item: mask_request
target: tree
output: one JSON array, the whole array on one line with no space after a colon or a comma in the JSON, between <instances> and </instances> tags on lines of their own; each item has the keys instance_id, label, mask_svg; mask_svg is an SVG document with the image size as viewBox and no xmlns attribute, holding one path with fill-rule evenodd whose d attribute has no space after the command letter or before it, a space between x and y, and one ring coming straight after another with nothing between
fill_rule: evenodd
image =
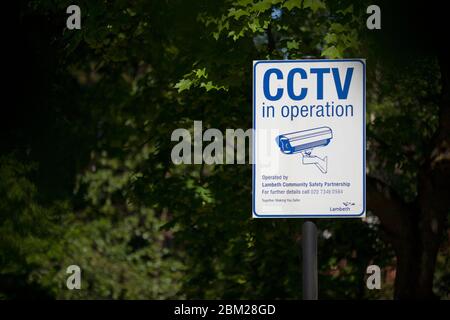
<instances>
[{"instance_id":1,"label":"tree","mask_svg":"<svg viewBox=\"0 0 450 320\"><path fill-rule=\"evenodd\" d=\"M251 128L251 62L258 59L367 57L368 67L367 95L368 177L368 218L364 221L317 221L319 229L320 298L376 298L392 296L388 284L378 294L365 289L366 266L397 264L395 298L432 298L436 269L441 280L448 278L448 262L436 261L439 247L449 241L444 239L448 215L449 141L448 54L428 36L430 30L442 28L437 21L423 30L407 23L401 17L414 17L425 8L381 3L382 29L370 31L366 28L366 3L349 1L291 0L250 0L202 2L170 1L79 1L83 23L80 30L65 30L66 1L34 0L22 11L23 71L30 70L19 106L5 130L2 153L0 188L7 190L14 181L31 196L21 197L22 205L9 205L14 189L1 196L9 218L0 220L2 249L10 246L9 238L14 240L16 251L2 251L0 274L10 285L1 285L0 292L9 297L19 294L17 283L54 298L158 298L175 297L198 298L300 298L299 247L301 220L251 220L251 169L249 165L174 165L170 160L172 131L177 128L192 128L193 120L203 120L203 128ZM62 286L65 267L80 261L90 292L67 292ZM20 242L22 226L37 245L41 251ZM48 221L47 233L27 223L30 213L35 221ZM434 291L445 296L449 289L444 286ZM16 216L18 225L10 223Z\"/></svg>"}]
</instances>

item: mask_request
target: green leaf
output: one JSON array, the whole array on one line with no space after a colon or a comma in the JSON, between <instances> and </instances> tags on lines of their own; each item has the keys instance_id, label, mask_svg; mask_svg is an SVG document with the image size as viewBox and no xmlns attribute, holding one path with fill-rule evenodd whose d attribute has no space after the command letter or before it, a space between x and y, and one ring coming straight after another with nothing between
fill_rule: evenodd
<instances>
[{"instance_id":1,"label":"green leaf","mask_svg":"<svg viewBox=\"0 0 450 320\"><path fill-rule=\"evenodd\" d=\"M254 19L253 21L248 23L249 28L251 29L253 33L255 33L261 31L262 31L262 29L259 22L259 19Z\"/></svg>"},{"instance_id":2,"label":"green leaf","mask_svg":"<svg viewBox=\"0 0 450 320\"><path fill-rule=\"evenodd\" d=\"M326 5L320 0L304 0L304 8L310 8L313 12L317 12L320 9L325 9L326 7Z\"/></svg>"},{"instance_id":3,"label":"green leaf","mask_svg":"<svg viewBox=\"0 0 450 320\"><path fill-rule=\"evenodd\" d=\"M192 80L188 79L182 79L173 87L177 88L179 93L185 90L189 90L193 83Z\"/></svg>"},{"instance_id":4,"label":"green leaf","mask_svg":"<svg viewBox=\"0 0 450 320\"><path fill-rule=\"evenodd\" d=\"M220 86L216 85L211 81L207 81L209 82L202 82L199 86L205 88L207 92L208 92L212 90L223 90L227 91L227 88L224 86Z\"/></svg>"},{"instance_id":5,"label":"green leaf","mask_svg":"<svg viewBox=\"0 0 450 320\"><path fill-rule=\"evenodd\" d=\"M335 46L331 46L324 50L322 52L321 56L323 56L331 58L342 58L342 54L341 53Z\"/></svg>"},{"instance_id":6,"label":"green leaf","mask_svg":"<svg viewBox=\"0 0 450 320\"><path fill-rule=\"evenodd\" d=\"M282 6L290 11L294 8L301 8L301 0L287 0Z\"/></svg>"},{"instance_id":7,"label":"green leaf","mask_svg":"<svg viewBox=\"0 0 450 320\"><path fill-rule=\"evenodd\" d=\"M325 42L328 43L336 43L337 41L337 35L333 33L328 33L324 38Z\"/></svg>"},{"instance_id":8,"label":"green leaf","mask_svg":"<svg viewBox=\"0 0 450 320\"><path fill-rule=\"evenodd\" d=\"M291 40L293 41L288 41L286 45L287 45L287 49L291 50L294 49L299 49L299 42L295 40Z\"/></svg>"},{"instance_id":9,"label":"green leaf","mask_svg":"<svg viewBox=\"0 0 450 320\"><path fill-rule=\"evenodd\" d=\"M197 69L193 71L195 74L197 78L207 78L206 69L207 68L202 68L204 69Z\"/></svg>"},{"instance_id":10,"label":"green leaf","mask_svg":"<svg viewBox=\"0 0 450 320\"><path fill-rule=\"evenodd\" d=\"M238 9L236 10L235 8L231 8L229 11L228 17L232 17L236 20L243 16L247 16L251 14L250 13L242 9Z\"/></svg>"},{"instance_id":11,"label":"green leaf","mask_svg":"<svg viewBox=\"0 0 450 320\"><path fill-rule=\"evenodd\" d=\"M262 0L253 5L252 9L255 11L262 12L267 10L271 8L272 6L272 1L270 0Z\"/></svg>"},{"instance_id":12,"label":"green leaf","mask_svg":"<svg viewBox=\"0 0 450 320\"><path fill-rule=\"evenodd\" d=\"M345 15L345 14L349 14L353 13L353 4L351 5L345 9L341 10L338 10L335 12L340 13L341 13Z\"/></svg>"}]
</instances>

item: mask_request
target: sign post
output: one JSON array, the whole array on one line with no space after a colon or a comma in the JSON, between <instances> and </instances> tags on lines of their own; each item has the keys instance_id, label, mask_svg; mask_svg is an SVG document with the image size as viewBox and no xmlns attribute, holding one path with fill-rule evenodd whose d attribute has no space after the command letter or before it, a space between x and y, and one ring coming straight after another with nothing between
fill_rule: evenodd
<instances>
[{"instance_id":1,"label":"sign post","mask_svg":"<svg viewBox=\"0 0 450 320\"><path fill-rule=\"evenodd\" d=\"M303 300L318 300L318 289L317 266L317 231L316 227L314 223L310 221L305 221L302 227L302 270Z\"/></svg>"},{"instance_id":2,"label":"sign post","mask_svg":"<svg viewBox=\"0 0 450 320\"><path fill-rule=\"evenodd\" d=\"M254 218L361 218L365 216L366 201L365 190L366 150L365 127L365 61L361 59L310 60L265 60L253 62L253 138L252 213ZM317 299L317 231L313 222L307 221L303 226L303 286L305 299Z\"/></svg>"}]
</instances>

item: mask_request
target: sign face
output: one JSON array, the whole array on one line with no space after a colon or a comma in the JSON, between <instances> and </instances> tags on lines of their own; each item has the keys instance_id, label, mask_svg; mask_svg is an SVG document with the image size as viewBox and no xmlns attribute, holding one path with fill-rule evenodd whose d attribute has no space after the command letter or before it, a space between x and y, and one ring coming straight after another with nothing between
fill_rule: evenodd
<instances>
[{"instance_id":1,"label":"sign face","mask_svg":"<svg viewBox=\"0 0 450 320\"><path fill-rule=\"evenodd\" d=\"M253 61L253 182L252 188L253 216L270 218L283 217L365 217L365 61L358 59L343 59L341 60L305 60Z\"/></svg>"}]
</instances>

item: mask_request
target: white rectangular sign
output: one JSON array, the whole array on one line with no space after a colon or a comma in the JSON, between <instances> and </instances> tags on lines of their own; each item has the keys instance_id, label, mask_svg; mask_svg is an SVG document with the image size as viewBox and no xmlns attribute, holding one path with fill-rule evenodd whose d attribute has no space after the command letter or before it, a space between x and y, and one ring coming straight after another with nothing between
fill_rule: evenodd
<instances>
[{"instance_id":1,"label":"white rectangular sign","mask_svg":"<svg viewBox=\"0 0 450 320\"><path fill-rule=\"evenodd\" d=\"M305 60L253 61L253 177L252 198L253 216L266 218L285 217L365 217L365 61L360 59L343 59L341 60Z\"/></svg>"}]
</instances>

